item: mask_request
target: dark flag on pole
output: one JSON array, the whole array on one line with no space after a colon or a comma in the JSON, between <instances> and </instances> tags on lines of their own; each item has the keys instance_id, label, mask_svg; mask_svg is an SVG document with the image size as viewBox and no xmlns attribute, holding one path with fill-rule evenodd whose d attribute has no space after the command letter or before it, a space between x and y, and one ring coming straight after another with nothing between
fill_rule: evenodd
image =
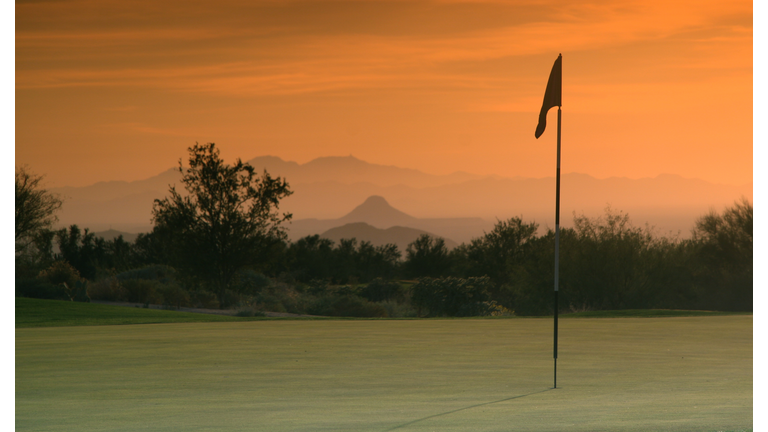
<instances>
[{"instance_id":1,"label":"dark flag on pole","mask_svg":"<svg viewBox=\"0 0 768 432\"><path fill-rule=\"evenodd\" d=\"M541 110L539 117L539 121L536 129L535 136L538 139L543 133L546 127L546 119L548 110L553 107L560 107L562 98L562 55L559 55L554 64L548 81Z\"/></svg>"},{"instance_id":2,"label":"dark flag on pole","mask_svg":"<svg viewBox=\"0 0 768 432\"><path fill-rule=\"evenodd\" d=\"M562 103L562 55L559 55L552 68L547 85L543 102L535 135L537 139L542 135L546 127L546 119L549 108L558 107L557 128L557 157L556 176L555 211L555 239L554 262L554 324L553 347L554 371L554 388L557 388L558 331L558 312L559 308L558 303L559 281L559 245L560 185L561 157L561 124L562 112L561 107Z\"/></svg>"}]
</instances>

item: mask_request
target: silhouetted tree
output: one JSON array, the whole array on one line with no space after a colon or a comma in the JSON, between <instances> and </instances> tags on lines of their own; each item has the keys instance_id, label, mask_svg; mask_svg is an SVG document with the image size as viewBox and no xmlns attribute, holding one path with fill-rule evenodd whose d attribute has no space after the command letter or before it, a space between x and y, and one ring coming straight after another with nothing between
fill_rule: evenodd
<instances>
[{"instance_id":1,"label":"silhouetted tree","mask_svg":"<svg viewBox=\"0 0 768 432\"><path fill-rule=\"evenodd\" d=\"M703 307L736 310L752 310L753 272L753 206L745 197L720 213L712 212L699 218L693 231L693 240L699 243L698 258L700 266L696 276Z\"/></svg>"},{"instance_id":2,"label":"silhouetted tree","mask_svg":"<svg viewBox=\"0 0 768 432\"><path fill-rule=\"evenodd\" d=\"M469 278L465 279L461 278L448 277L446 278L422 278L413 286L412 300L413 306L418 309L419 315L424 314L431 316L472 316L477 304L489 300L489 291L493 285L488 277Z\"/></svg>"},{"instance_id":3,"label":"silhouetted tree","mask_svg":"<svg viewBox=\"0 0 768 432\"><path fill-rule=\"evenodd\" d=\"M80 228L76 225L72 225L67 229L62 229L56 232L56 240L59 246L59 251L58 258L63 259L76 269L83 278L91 280L95 278L99 261L106 253L103 239L97 239L94 234L89 232L87 228L81 233Z\"/></svg>"},{"instance_id":4,"label":"silhouetted tree","mask_svg":"<svg viewBox=\"0 0 768 432\"><path fill-rule=\"evenodd\" d=\"M30 172L26 166L16 168L15 179L15 230L16 252L22 251L32 240L34 235L45 229L50 228L57 219L55 212L61 208L62 200L56 195L49 192L41 186L41 182L43 178Z\"/></svg>"},{"instance_id":5,"label":"silhouetted tree","mask_svg":"<svg viewBox=\"0 0 768 432\"><path fill-rule=\"evenodd\" d=\"M323 238L317 235L303 237L288 247L287 256L287 266L293 277L297 280L303 282L309 282L313 280L329 280L333 277L334 243L331 239Z\"/></svg>"},{"instance_id":6,"label":"silhouetted tree","mask_svg":"<svg viewBox=\"0 0 768 432\"><path fill-rule=\"evenodd\" d=\"M652 244L652 237L649 231L633 226L627 214L613 212L608 207L604 217L590 219L585 216L574 216L574 236L563 240L562 246L563 268L561 272L561 283L567 286L564 305L571 303L577 307L584 307L600 309L624 309L633 303L633 299L644 294L646 279L642 263L643 256Z\"/></svg>"},{"instance_id":7,"label":"silhouetted tree","mask_svg":"<svg viewBox=\"0 0 768 432\"><path fill-rule=\"evenodd\" d=\"M406 251L406 259L404 265L404 270L406 277L410 278L447 276L450 270L451 264L448 251L443 238L433 238L427 234L423 234L407 246Z\"/></svg>"},{"instance_id":8,"label":"silhouetted tree","mask_svg":"<svg viewBox=\"0 0 768 432\"><path fill-rule=\"evenodd\" d=\"M521 218L514 217L504 221L498 221L492 230L481 237L472 240L467 250L467 256L471 264L471 276L482 276L487 275L497 285L509 283L512 279L515 268L524 261L528 247L528 242L534 238L538 227L536 223L524 223Z\"/></svg>"},{"instance_id":9,"label":"silhouetted tree","mask_svg":"<svg viewBox=\"0 0 768 432\"><path fill-rule=\"evenodd\" d=\"M153 220L159 231L164 233L170 248L167 255L176 267L207 282L218 295L220 303L224 304L224 292L231 286L235 273L241 268L258 265L261 251L276 238L285 238L285 233L280 224L291 218L290 214L279 215L277 211L280 200L292 194L286 181L278 177L273 179L266 170L260 178L253 167L239 159L231 166L224 163L214 143L203 145L196 144L189 148L189 169L184 169L180 159L179 168L187 195L182 196L173 185L169 191L170 196L155 202L153 208Z\"/></svg>"}]
</instances>

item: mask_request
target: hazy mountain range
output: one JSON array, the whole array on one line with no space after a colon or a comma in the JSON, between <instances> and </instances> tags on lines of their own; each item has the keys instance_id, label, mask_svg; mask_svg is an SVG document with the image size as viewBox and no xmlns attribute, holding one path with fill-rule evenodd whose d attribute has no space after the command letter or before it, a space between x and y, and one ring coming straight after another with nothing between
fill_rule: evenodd
<instances>
[{"instance_id":1,"label":"hazy mountain range","mask_svg":"<svg viewBox=\"0 0 768 432\"><path fill-rule=\"evenodd\" d=\"M397 245L398 249L404 257L408 245L424 234L428 234L432 237L438 237L431 233L409 227L395 226L385 229L376 228L363 222L359 222L348 224L330 229L319 236L332 240L338 245L342 239L355 239L359 242L365 241L369 242L374 246L380 246L388 244L393 244ZM454 248L459 245L452 240L444 238L445 245L449 250Z\"/></svg>"},{"instance_id":2,"label":"hazy mountain range","mask_svg":"<svg viewBox=\"0 0 768 432\"><path fill-rule=\"evenodd\" d=\"M315 219L302 219L294 221L290 227L289 238L293 240L318 233L337 242L343 238L354 238L371 242L375 246L391 243L397 244L401 252L405 251L405 247L422 234L428 234L434 237L444 237L446 246L451 249L459 245L452 238L459 238L461 242L467 242L484 231L492 228L492 223L479 218L436 218L422 219L411 216L392 207L382 196L371 196L364 202L342 218L321 220Z\"/></svg>"},{"instance_id":3,"label":"hazy mountain range","mask_svg":"<svg viewBox=\"0 0 768 432\"><path fill-rule=\"evenodd\" d=\"M464 242L490 228L495 220L518 216L527 221L536 221L543 227L554 227L554 177L536 178L480 176L459 172L448 175L432 175L411 169L371 164L352 157L323 157L301 165L272 156L262 156L247 161L259 170L267 169L271 175L285 177L295 193L281 202L280 212L293 212L293 223L287 226L293 239L309 234L319 234L331 228L353 222L365 222L381 230L395 226L409 226L449 238L457 242ZM686 237L697 218L712 209L719 211L742 196L752 200L752 184L737 186L719 184L667 174L641 179L617 178L599 179L583 174L572 173L561 176L561 224L571 226L573 212L593 217L603 214L606 206L628 213L636 225L651 224L663 233L680 231ZM120 181L102 182L84 187L51 188L64 197L65 203L59 215L61 226L77 224L95 231L114 229L129 232L141 232L151 230L151 211L153 200L166 196L169 184L176 184L181 176L174 168L150 178L131 182ZM371 220L356 220L354 209L373 195L381 197L398 211L377 215ZM410 220L411 225L402 225L402 220ZM328 226L330 220L339 225Z\"/></svg>"}]
</instances>

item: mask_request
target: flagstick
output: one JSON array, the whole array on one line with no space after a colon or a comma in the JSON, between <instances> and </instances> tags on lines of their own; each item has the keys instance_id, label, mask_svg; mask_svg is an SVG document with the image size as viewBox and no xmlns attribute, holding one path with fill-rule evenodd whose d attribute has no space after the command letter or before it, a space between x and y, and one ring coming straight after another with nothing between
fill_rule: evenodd
<instances>
[{"instance_id":1,"label":"flagstick","mask_svg":"<svg viewBox=\"0 0 768 432\"><path fill-rule=\"evenodd\" d=\"M558 105L557 155L556 186L556 209L555 232L555 257L554 290L554 388L557 388L557 360L558 326L558 311L559 265L559 227L560 205L560 172L561 150L561 107Z\"/></svg>"}]
</instances>

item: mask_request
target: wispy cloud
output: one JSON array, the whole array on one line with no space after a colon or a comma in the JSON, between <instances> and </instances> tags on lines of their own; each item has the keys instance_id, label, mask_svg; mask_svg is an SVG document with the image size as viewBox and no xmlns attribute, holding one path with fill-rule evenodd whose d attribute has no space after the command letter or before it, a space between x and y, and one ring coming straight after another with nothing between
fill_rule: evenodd
<instances>
[{"instance_id":1,"label":"wispy cloud","mask_svg":"<svg viewBox=\"0 0 768 432\"><path fill-rule=\"evenodd\" d=\"M262 13L256 26L248 19L210 9L210 21L201 26L198 21L206 12L199 3L180 13L176 8L151 8L147 22L142 22L114 2L80 1L57 7L73 15L80 13L84 25L50 29L23 22L47 22L45 17L36 20L24 16L26 4L19 8L22 24L17 32L17 89L75 86L139 86L178 91L220 92L232 95L294 94L365 88L478 87L493 85L485 74L459 74L445 68L453 63L601 49L661 39L713 25L727 9L730 16L752 12L743 4L676 2L554 2L550 3L488 2L498 7L485 11L524 15L530 19L510 19L506 26L495 17L492 28L439 26L438 30L424 34L412 29L422 24L393 16L367 17L378 30L366 32L365 23L353 22L333 29L325 28L322 22L308 22L303 10L308 4L321 5L333 2L310 2L268 3L260 9L248 9L243 2L226 2L222 7L229 11L244 8L250 13ZM691 43L711 43L746 46L752 38L748 27L734 25L697 39ZM121 25L112 30L97 24L97 13L110 13ZM397 8L385 2L349 2L351 11L374 3L384 10ZM437 11L462 2L438 1L428 3ZM401 29L380 23L386 20L401 22ZM447 20L448 13L435 12L437 19ZM276 24L267 25L271 13ZM176 20L171 19L178 11L181 16Z\"/></svg>"}]
</instances>

